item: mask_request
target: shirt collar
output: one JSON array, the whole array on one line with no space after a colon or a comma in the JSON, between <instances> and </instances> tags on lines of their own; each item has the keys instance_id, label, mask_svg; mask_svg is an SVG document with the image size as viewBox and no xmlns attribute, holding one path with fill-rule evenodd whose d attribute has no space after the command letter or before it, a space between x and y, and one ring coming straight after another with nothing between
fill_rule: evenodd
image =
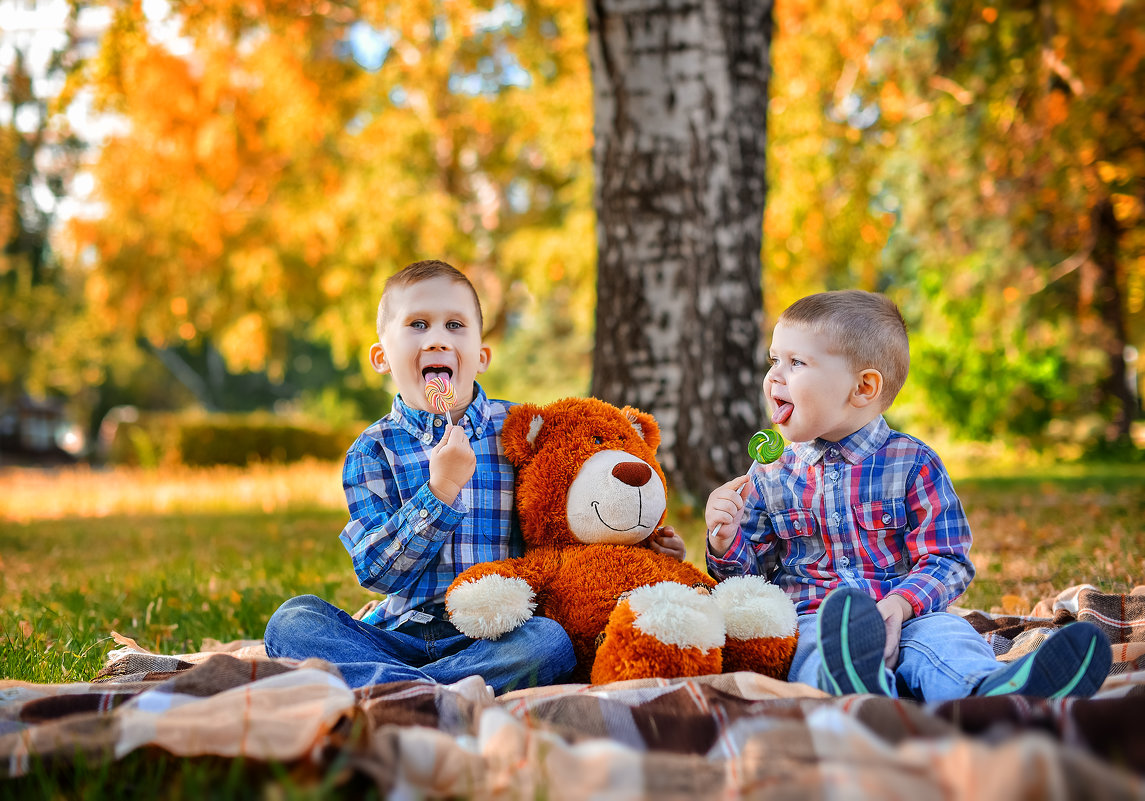
<instances>
[{"instance_id":1,"label":"shirt collar","mask_svg":"<svg viewBox=\"0 0 1145 801\"><path fill-rule=\"evenodd\" d=\"M400 426L415 437L424 439L427 434L434 439L445 427L435 427L434 422L439 415L410 407L399 395L394 396L390 417ZM475 381L473 398L462 417L456 424L466 428L466 421L471 436L481 438L491 427L492 410L487 396L480 384Z\"/></svg>"},{"instance_id":2,"label":"shirt collar","mask_svg":"<svg viewBox=\"0 0 1145 801\"><path fill-rule=\"evenodd\" d=\"M862 428L837 442L833 442L819 438L812 441L792 444L793 451L797 458L808 464L813 464L821 460L833 461L842 460L852 464L857 464L876 452L889 438L891 431L883 416L881 415Z\"/></svg>"}]
</instances>

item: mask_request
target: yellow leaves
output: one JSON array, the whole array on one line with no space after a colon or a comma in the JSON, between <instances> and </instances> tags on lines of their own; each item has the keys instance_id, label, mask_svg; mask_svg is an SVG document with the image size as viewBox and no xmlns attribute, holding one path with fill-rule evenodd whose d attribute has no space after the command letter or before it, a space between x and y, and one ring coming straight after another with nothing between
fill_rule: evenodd
<instances>
[{"instance_id":1,"label":"yellow leaves","mask_svg":"<svg viewBox=\"0 0 1145 801\"><path fill-rule=\"evenodd\" d=\"M1128 180L1130 178L1129 171L1126 167L1120 166L1107 161L1102 161L1097 164L1098 174L1103 182L1110 184Z\"/></svg>"},{"instance_id":2,"label":"yellow leaves","mask_svg":"<svg viewBox=\"0 0 1145 801\"><path fill-rule=\"evenodd\" d=\"M236 369L253 371L261 368L265 365L269 349L268 334L262 315L252 312L240 317L224 330L219 341L219 348L227 362Z\"/></svg>"},{"instance_id":3,"label":"yellow leaves","mask_svg":"<svg viewBox=\"0 0 1145 801\"><path fill-rule=\"evenodd\" d=\"M1111 198L1115 217L1120 223L1127 224L1142 218L1143 211L1143 206L1141 200L1134 196L1126 194L1114 194Z\"/></svg>"}]
</instances>

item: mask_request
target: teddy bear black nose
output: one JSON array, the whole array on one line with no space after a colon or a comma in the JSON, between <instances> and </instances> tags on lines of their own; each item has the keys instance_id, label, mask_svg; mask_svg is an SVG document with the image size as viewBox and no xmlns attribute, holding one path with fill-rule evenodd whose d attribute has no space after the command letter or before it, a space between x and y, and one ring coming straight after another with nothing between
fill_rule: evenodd
<instances>
[{"instance_id":1,"label":"teddy bear black nose","mask_svg":"<svg viewBox=\"0 0 1145 801\"><path fill-rule=\"evenodd\" d=\"M642 462L623 462L614 466L612 470L612 475L627 485L635 487L640 487L646 484L650 479L652 475L652 470L648 465Z\"/></svg>"}]
</instances>

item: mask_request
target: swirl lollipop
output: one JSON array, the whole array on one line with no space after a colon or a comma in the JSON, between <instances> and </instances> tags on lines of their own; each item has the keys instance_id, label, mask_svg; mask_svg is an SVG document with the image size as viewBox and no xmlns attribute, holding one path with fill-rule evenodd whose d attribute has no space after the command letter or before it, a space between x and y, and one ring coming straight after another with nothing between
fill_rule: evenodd
<instances>
[{"instance_id":1,"label":"swirl lollipop","mask_svg":"<svg viewBox=\"0 0 1145 801\"><path fill-rule=\"evenodd\" d=\"M783 452L785 443L781 435L773 430L760 430L749 439L748 452L752 459L762 464L768 464L777 460Z\"/></svg>"},{"instance_id":2,"label":"swirl lollipop","mask_svg":"<svg viewBox=\"0 0 1145 801\"><path fill-rule=\"evenodd\" d=\"M427 382L424 391L428 404L438 413L445 415L451 407L455 398L455 390L449 379L443 376L435 376Z\"/></svg>"},{"instance_id":3,"label":"swirl lollipop","mask_svg":"<svg viewBox=\"0 0 1145 801\"><path fill-rule=\"evenodd\" d=\"M752 459L762 464L768 464L777 460L784 451L785 443L781 435L773 430L762 430L755 433L750 439L748 445L748 452ZM719 531L722 525L717 525L712 529L711 536L715 536ZM746 481L740 491L741 495L750 484Z\"/></svg>"}]
</instances>

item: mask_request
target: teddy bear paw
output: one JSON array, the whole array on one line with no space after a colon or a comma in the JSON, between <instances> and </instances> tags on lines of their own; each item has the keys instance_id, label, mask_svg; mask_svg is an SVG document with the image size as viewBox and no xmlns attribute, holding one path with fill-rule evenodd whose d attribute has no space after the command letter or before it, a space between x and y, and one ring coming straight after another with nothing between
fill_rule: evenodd
<instances>
[{"instance_id":1,"label":"teddy bear paw","mask_svg":"<svg viewBox=\"0 0 1145 801\"><path fill-rule=\"evenodd\" d=\"M497 575L487 575L480 578L464 581L454 587L446 596L446 607L451 622L461 633L473 638L493 640L517 628L532 617L536 606L533 590L524 579Z\"/></svg>"},{"instance_id":2,"label":"teddy bear paw","mask_svg":"<svg viewBox=\"0 0 1145 801\"><path fill-rule=\"evenodd\" d=\"M712 596L723 612L727 635L723 656L723 672L749 670L785 680L797 643L797 616L794 605L782 589L759 576L742 576L727 579L717 584Z\"/></svg>"},{"instance_id":3,"label":"teddy bear paw","mask_svg":"<svg viewBox=\"0 0 1145 801\"><path fill-rule=\"evenodd\" d=\"M722 665L720 648L724 642L724 625L721 612L710 596L695 591L681 584L668 581L636 588L614 608L606 627L604 639L597 651L591 674L591 683L598 684L621 680L651 677L669 678L719 673Z\"/></svg>"}]
</instances>

